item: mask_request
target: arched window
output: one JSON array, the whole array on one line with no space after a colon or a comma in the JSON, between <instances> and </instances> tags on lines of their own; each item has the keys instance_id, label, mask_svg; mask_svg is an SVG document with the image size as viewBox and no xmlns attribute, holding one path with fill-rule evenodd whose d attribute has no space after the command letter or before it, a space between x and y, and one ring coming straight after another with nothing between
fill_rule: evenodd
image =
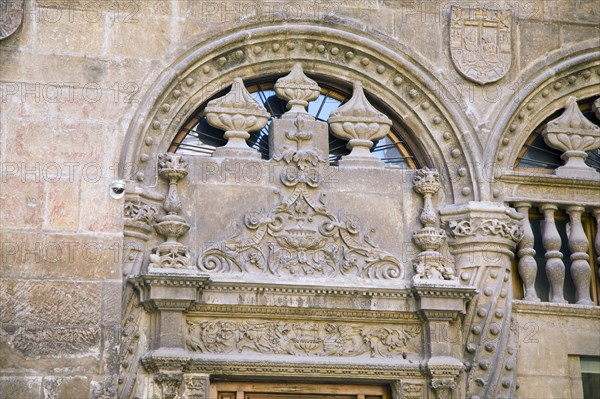
<instances>
[{"instance_id":1,"label":"arched window","mask_svg":"<svg viewBox=\"0 0 600 399\"><path fill-rule=\"evenodd\" d=\"M545 143L542 132L548 122L558 117L563 113L564 109L559 109L548 117L534 129L521 149L515 161L514 168L534 170L538 173L552 173L553 170L563 165L564 161L561 159L562 151L552 148ZM592 104L595 98L587 98L577 102L584 116L593 123L600 126L600 121L592 109ZM585 160L586 164L600 172L600 148L590 152Z\"/></svg>"},{"instance_id":2,"label":"arched window","mask_svg":"<svg viewBox=\"0 0 600 399\"><path fill-rule=\"evenodd\" d=\"M183 126L172 142L169 151L183 154L203 156L211 156L216 148L224 145L227 141L223 136L223 132L209 125L205 116L206 101ZM424 159L412 150L416 148L415 142L411 142L411 133L401 120L392 118L393 124L387 137L376 142L371 151L386 164L413 169L425 166ZM318 99L309 103L307 111L318 120L327 121L331 112L351 98L351 88L342 84L337 85L315 79L319 85L321 93ZM248 80L245 84L251 95L263 105L271 115L271 119L281 117L286 110L286 101L278 98L273 88L275 82L279 76L275 76L270 78L257 81ZM261 131L251 132L251 136L247 141L249 146L259 151L264 159L269 159L269 146L268 142L269 122ZM329 162L335 166L342 156L349 154L350 150L346 147L347 141L336 138L329 132ZM393 113L371 96L367 95L370 101L387 115L391 117ZM228 92L229 88L214 94L211 99L219 97Z\"/></svg>"}]
</instances>

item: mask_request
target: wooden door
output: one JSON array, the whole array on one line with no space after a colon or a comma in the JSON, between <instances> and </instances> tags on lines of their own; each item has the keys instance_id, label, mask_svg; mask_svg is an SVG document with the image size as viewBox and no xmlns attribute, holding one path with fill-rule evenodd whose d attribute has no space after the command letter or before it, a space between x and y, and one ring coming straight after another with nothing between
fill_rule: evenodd
<instances>
[{"instance_id":1,"label":"wooden door","mask_svg":"<svg viewBox=\"0 0 600 399\"><path fill-rule=\"evenodd\" d=\"M372 385L328 384L284 383L259 383L237 382L211 382L210 389L210 399L391 399L388 386Z\"/></svg>"}]
</instances>

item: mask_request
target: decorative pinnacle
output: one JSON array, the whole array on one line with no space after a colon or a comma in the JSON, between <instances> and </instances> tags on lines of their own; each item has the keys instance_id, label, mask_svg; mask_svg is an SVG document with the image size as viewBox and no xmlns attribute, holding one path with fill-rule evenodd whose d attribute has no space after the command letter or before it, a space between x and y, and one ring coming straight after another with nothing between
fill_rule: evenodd
<instances>
[{"instance_id":1,"label":"decorative pinnacle","mask_svg":"<svg viewBox=\"0 0 600 399\"><path fill-rule=\"evenodd\" d=\"M579 134L587 131L600 133L600 128L591 122L581 113L575 97L571 96L567 101L566 108L562 115L552 121L548 122L545 131L553 133L577 133Z\"/></svg>"},{"instance_id":2,"label":"decorative pinnacle","mask_svg":"<svg viewBox=\"0 0 600 399\"><path fill-rule=\"evenodd\" d=\"M288 75L277 80L274 87L277 97L287 101L287 107L290 111L288 112L306 113L306 107L310 101L316 100L321 92L317 83L306 76L303 71L301 65L298 63L293 66L291 71Z\"/></svg>"},{"instance_id":3,"label":"decorative pinnacle","mask_svg":"<svg viewBox=\"0 0 600 399\"><path fill-rule=\"evenodd\" d=\"M373 140L378 140L386 136L390 129L392 123L390 119L371 105L365 96L361 82L355 81L353 85L353 93L352 97L348 102L332 112L331 113L328 121L333 134L337 137L342 139L349 140L348 147L354 150L351 155L364 156L371 156L367 150L373 146ZM354 148L358 149L360 154L355 153Z\"/></svg>"},{"instance_id":4,"label":"decorative pinnacle","mask_svg":"<svg viewBox=\"0 0 600 399\"><path fill-rule=\"evenodd\" d=\"M269 118L269 114L265 108L256 100L252 97L245 87L241 78L235 78L232 85L230 92L224 96L213 100L209 102L206 108L206 115L208 123L212 126L226 131L225 138L238 137L246 139L250 136L247 132L259 130L265 126Z\"/></svg>"}]
</instances>

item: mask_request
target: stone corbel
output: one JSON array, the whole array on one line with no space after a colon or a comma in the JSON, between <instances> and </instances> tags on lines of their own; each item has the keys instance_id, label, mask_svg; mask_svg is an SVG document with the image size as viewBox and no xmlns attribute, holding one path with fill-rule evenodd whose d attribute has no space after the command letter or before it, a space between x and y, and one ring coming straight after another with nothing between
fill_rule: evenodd
<instances>
[{"instance_id":1,"label":"stone corbel","mask_svg":"<svg viewBox=\"0 0 600 399\"><path fill-rule=\"evenodd\" d=\"M184 346L183 327L183 313L192 303L196 302L202 289L207 283L209 279L207 274L185 275L148 275L136 276L129 280L139 292L140 300L146 311L154 313L157 318L151 340L151 349L170 348L178 348L182 350Z\"/></svg>"}]
</instances>

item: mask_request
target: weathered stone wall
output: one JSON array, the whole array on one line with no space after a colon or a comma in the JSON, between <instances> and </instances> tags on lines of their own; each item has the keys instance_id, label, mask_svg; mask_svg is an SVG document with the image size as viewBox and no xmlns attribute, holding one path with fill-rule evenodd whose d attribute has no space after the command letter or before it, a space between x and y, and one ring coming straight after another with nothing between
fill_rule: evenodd
<instances>
[{"instance_id":1,"label":"weathered stone wall","mask_svg":"<svg viewBox=\"0 0 600 399\"><path fill-rule=\"evenodd\" d=\"M520 101L521 80L543 70L547 60L557 60L598 44L600 14L594 2L562 0L498 1L485 5L511 8L514 12L512 67L500 82L482 87L467 80L456 71L449 56L448 29L451 2L396 1L392 0L287 1L119 0L112 1L26 0L23 26L16 33L0 42L0 162L1 168L0 205L0 398L36 397L59 398L112 397L116 391L121 318L123 202L109 198L108 187L115 178L125 134L136 110L141 106L152 83L187 50L205 40L217 40L222 32L260 23L264 25L281 21L303 21L326 26L347 25L374 37L403 52L437 75L444 86L438 89L463 105L475 131L463 133L463 139L481 159L484 153L494 154L499 145L493 127L497 114L507 103ZM565 356L557 356L552 364L542 363L549 376L567 375ZM544 351L520 355L522 370L545 359ZM536 390L535 377L526 377L521 384L524 397ZM525 138L509 143L519 149Z\"/></svg>"}]
</instances>

